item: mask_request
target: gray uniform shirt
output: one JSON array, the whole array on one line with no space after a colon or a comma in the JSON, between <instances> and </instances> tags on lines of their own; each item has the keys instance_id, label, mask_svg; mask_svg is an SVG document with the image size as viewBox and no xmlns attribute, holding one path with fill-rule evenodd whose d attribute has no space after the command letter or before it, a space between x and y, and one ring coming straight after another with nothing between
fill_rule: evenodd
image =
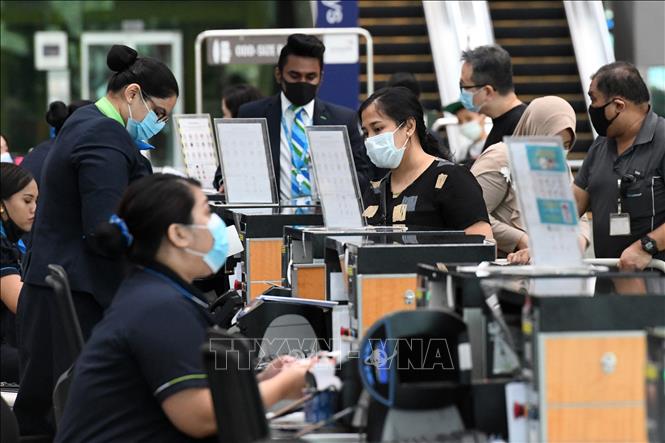
<instances>
[{"instance_id":1,"label":"gray uniform shirt","mask_svg":"<svg viewBox=\"0 0 665 443\"><path fill-rule=\"evenodd\" d=\"M589 193L591 211L593 218L593 235L596 258L619 258L624 249L665 222L665 119L650 110L647 115L633 145L622 154L618 156L616 141L605 137L598 137L592 145L575 180L575 184ZM617 212L617 200L620 195L616 180L628 174L637 178L627 189L622 199L622 212L630 213L631 225L631 234L624 236L609 236L609 214ZM661 251L655 258L665 259L665 251Z\"/></svg>"}]
</instances>

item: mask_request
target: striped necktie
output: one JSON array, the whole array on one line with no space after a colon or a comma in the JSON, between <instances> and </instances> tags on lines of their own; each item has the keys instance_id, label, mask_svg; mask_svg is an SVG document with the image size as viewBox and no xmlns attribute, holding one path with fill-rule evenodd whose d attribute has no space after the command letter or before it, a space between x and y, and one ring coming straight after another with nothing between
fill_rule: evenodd
<instances>
[{"instance_id":1,"label":"striped necktie","mask_svg":"<svg viewBox=\"0 0 665 443\"><path fill-rule=\"evenodd\" d=\"M309 166L310 162L308 142L306 137L305 128L305 112L303 107L297 108L292 104L295 116L291 129L291 135L289 143L291 150L291 193L292 198L296 198L306 196L311 196L312 192L311 188Z\"/></svg>"}]
</instances>

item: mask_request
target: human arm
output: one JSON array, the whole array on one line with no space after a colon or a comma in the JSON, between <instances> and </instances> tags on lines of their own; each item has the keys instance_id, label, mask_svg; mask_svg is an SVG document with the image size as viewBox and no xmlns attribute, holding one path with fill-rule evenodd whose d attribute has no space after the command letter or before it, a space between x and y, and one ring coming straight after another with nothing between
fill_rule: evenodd
<instances>
[{"instance_id":1,"label":"human arm","mask_svg":"<svg viewBox=\"0 0 665 443\"><path fill-rule=\"evenodd\" d=\"M209 388L184 389L172 395L162 402L162 408L173 425L185 434L195 438L203 438L217 433L217 427L212 396ZM277 374L259 383L259 390L264 407L268 408L284 398L296 398L302 395L302 391L305 385L305 375L311 365L309 360L294 362L286 358L289 363L280 368Z\"/></svg>"},{"instance_id":2,"label":"human arm","mask_svg":"<svg viewBox=\"0 0 665 443\"><path fill-rule=\"evenodd\" d=\"M94 248L94 232L99 223L106 221L115 210L118 203L129 183L130 175L131 149L137 149L133 146L129 146L125 149L107 142L103 144L96 144L90 143L79 146L71 153L71 161L77 175L81 210L81 219L83 234L88 244ZM120 136L114 133L109 134L102 126L99 140L108 140L113 136Z\"/></svg>"},{"instance_id":3,"label":"human arm","mask_svg":"<svg viewBox=\"0 0 665 443\"><path fill-rule=\"evenodd\" d=\"M22 286L22 281L18 273L2 276L0 279L0 299L12 313L16 314L19 296Z\"/></svg>"},{"instance_id":4,"label":"human arm","mask_svg":"<svg viewBox=\"0 0 665 443\"><path fill-rule=\"evenodd\" d=\"M479 221L469 226L464 229L465 234L470 235L482 235L489 240L493 239L493 235L491 227L489 223L485 221Z\"/></svg>"},{"instance_id":5,"label":"human arm","mask_svg":"<svg viewBox=\"0 0 665 443\"><path fill-rule=\"evenodd\" d=\"M528 246L528 238L525 232L510 223L497 217L495 211L505 202L512 191L509 181L510 175L507 148L502 143L492 146L477 158L471 170L482 190L483 196L489 217L493 235L499 249L507 253L524 248ZM517 208L510 208L513 212Z\"/></svg>"},{"instance_id":6,"label":"human arm","mask_svg":"<svg viewBox=\"0 0 665 443\"><path fill-rule=\"evenodd\" d=\"M272 406L279 401L288 398L298 398L302 396L302 392L305 386L305 375L313 363L309 358L291 363L286 366L275 376L259 383L259 389L264 406L268 408Z\"/></svg>"},{"instance_id":7,"label":"human arm","mask_svg":"<svg viewBox=\"0 0 665 443\"><path fill-rule=\"evenodd\" d=\"M209 388L197 388L195 389L186 389L172 395L163 401L161 406L163 410L172 424L183 433L194 438L202 438L214 435L217 431L217 426L211 392Z\"/></svg>"},{"instance_id":8,"label":"human arm","mask_svg":"<svg viewBox=\"0 0 665 443\"><path fill-rule=\"evenodd\" d=\"M647 266L654 257L643 249L640 238L629 246L622 252L619 263L619 269L627 271L640 271L647 267ZM647 234L650 238L654 240L657 246L657 250L661 251L665 250L665 224L661 224L660 226Z\"/></svg>"},{"instance_id":9,"label":"human arm","mask_svg":"<svg viewBox=\"0 0 665 443\"><path fill-rule=\"evenodd\" d=\"M498 248L502 251L508 253L528 247L528 238L526 233L520 229L493 216L495 209L504 201L506 196L510 191L510 186L505 177L498 170L479 174L476 178L483 191L483 196L490 219L492 232Z\"/></svg>"}]
</instances>

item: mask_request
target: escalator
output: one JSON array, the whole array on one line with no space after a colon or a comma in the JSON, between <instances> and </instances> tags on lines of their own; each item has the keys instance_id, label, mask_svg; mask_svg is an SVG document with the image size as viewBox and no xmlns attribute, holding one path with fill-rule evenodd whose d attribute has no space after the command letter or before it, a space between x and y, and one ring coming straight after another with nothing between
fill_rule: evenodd
<instances>
[{"instance_id":1,"label":"escalator","mask_svg":"<svg viewBox=\"0 0 665 443\"><path fill-rule=\"evenodd\" d=\"M568 101L575 110L577 118L577 140L574 152L586 152L593 140L581 83L576 59L564 8L563 1L488 1L496 43L505 48L511 55L513 64L515 89L521 100L528 102L543 95L557 95Z\"/></svg>"}]
</instances>

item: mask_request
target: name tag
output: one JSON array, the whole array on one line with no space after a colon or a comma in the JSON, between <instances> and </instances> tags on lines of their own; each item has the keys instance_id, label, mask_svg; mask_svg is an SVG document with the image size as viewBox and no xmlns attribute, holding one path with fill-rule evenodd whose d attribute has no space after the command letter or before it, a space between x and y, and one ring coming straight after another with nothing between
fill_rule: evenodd
<instances>
[{"instance_id":1,"label":"name tag","mask_svg":"<svg viewBox=\"0 0 665 443\"><path fill-rule=\"evenodd\" d=\"M398 205L393 208L393 212L392 221L395 222L405 221L406 217L407 209L407 205L405 204L401 204L399 205Z\"/></svg>"},{"instance_id":2,"label":"name tag","mask_svg":"<svg viewBox=\"0 0 665 443\"><path fill-rule=\"evenodd\" d=\"M445 183L447 178L447 175L442 173L439 175L435 184L435 189L441 189Z\"/></svg>"},{"instance_id":3,"label":"name tag","mask_svg":"<svg viewBox=\"0 0 665 443\"><path fill-rule=\"evenodd\" d=\"M378 209L378 205L371 205L366 208L363 213L362 216L369 218L372 218L376 213Z\"/></svg>"},{"instance_id":4,"label":"name tag","mask_svg":"<svg viewBox=\"0 0 665 443\"><path fill-rule=\"evenodd\" d=\"M610 216L609 236L625 236L631 234L630 219L630 215L627 213L611 213Z\"/></svg>"}]
</instances>

